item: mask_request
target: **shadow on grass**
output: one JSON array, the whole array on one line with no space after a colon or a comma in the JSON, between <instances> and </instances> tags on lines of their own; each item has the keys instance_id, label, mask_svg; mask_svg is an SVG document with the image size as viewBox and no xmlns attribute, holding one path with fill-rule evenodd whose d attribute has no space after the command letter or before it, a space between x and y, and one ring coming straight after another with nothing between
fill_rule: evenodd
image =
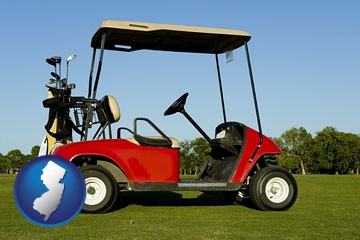
<instances>
[{"instance_id":1,"label":"shadow on grass","mask_svg":"<svg viewBox=\"0 0 360 240\"><path fill-rule=\"evenodd\" d=\"M131 205L152 206L215 206L230 205L225 200L221 193L202 193L199 195L194 194L194 196L190 198L188 197L184 198L182 193L175 192L120 192L118 196L118 202L111 211L116 211L120 209Z\"/></svg>"}]
</instances>

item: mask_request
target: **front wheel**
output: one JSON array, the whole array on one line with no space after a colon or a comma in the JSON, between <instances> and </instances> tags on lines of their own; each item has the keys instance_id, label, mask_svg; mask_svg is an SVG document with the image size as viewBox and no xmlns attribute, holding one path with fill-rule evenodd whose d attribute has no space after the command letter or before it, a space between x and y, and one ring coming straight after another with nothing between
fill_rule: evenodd
<instances>
[{"instance_id":1,"label":"front wheel","mask_svg":"<svg viewBox=\"0 0 360 240\"><path fill-rule=\"evenodd\" d=\"M251 178L250 183L249 189L250 197L254 205L261 210L265 211L268 210L280 211L289 209L296 201L298 191L297 184L293 176L289 172L282 168L278 167L266 167L261 169Z\"/></svg>"},{"instance_id":2,"label":"front wheel","mask_svg":"<svg viewBox=\"0 0 360 240\"><path fill-rule=\"evenodd\" d=\"M82 167L81 170L85 180L86 190L86 196L84 205L82 211L86 213L104 213L110 210L115 203L117 198L118 190L117 182L114 178L111 173L104 168L100 166L94 165L87 165L89 166Z\"/></svg>"}]
</instances>

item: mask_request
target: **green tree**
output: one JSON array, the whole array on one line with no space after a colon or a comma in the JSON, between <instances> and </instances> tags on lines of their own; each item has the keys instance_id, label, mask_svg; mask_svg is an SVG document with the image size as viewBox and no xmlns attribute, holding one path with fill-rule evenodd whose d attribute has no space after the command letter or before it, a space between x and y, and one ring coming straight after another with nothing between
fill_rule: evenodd
<instances>
[{"instance_id":1,"label":"green tree","mask_svg":"<svg viewBox=\"0 0 360 240\"><path fill-rule=\"evenodd\" d=\"M292 128L284 132L279 138L275 138L274 140L279 146L283 150L283 154L281 154L278 158L279 165L291 171L300 172L305 175L306 171L306 167L310 159L311 153L310 148L312 140L311 134L307 132L305 128L302 127L298 128Z\"/></svg>"},{"instance_id":2,"label":"green tree","mask_svg":"<svg viewBox=\"0 0 360 240\"><path fill-rule=\"evenodd\" d=\"M350 133L341 133L341 146L337 151L337 156L339 156L335 164L335 170L341 173L351 173L355 170L357 174L359 174L360 160L360 137L357 135Z\"/></svg>"},{"instance_id":3,"label":"green tree","mask_svg":"<svg viewBox=\"0 0 360 240\"><path fill-rule=\"evenodd\" d=\"M17 168L21 168L26 162L25 161L24 156L19 149L15 149L8 152L6 156L11 162L13 166L13 167Z\"/></svg>"},{"instance_id":4,"label":"green tree","mask_svg":"<svg viewBox=\"0 0 360 240\"><path fill-rule=\"evenodd\" d=\"M40 148L40 146L36 145L34 146L33 146L31 150L30 159L32 159L38 157L39 152Z\"/></svg>"},{"instance_id":5,"label":"green tree","mask_svg":"<svg viewBox=\"0 0 360 240\"><path fill-rule=\"evenodd\" d=\"M11 160L7 158L7 157L0 153L0 168L2 172L8 172L11 167Z\"/></svg>"},{"instance_id":6,"label":"green tree","mask_svg":"<svg viewBox=\"0 0 360 240\"><path fill-rule=\"evenodd\" d=\"M31 154L24 155L22 158L20 163L18 164L22 167L23 166L29 161L37 157L38 157L39 149L40 151L40 146L36 145L34 146L33 146L31 150Z\"/></svg>"},{"instance_id":7,"label":"green tree","mask_svg":"<svg viewBox=\"0 0 360 240\"><path fill-rule=\"evenodd\" d=\"M355 170L357 175L359 175L360 163L360 134L358 134L357 137L357 150L358 148L357 155L357 159L356 157L354 164L353 162L353 167Z\"/></svg>"},{"instance_id":8,"label":"green tree","mask_svg":"<svg viewBox=\"0 0 360 240\"><path fill-rule=\"evenodd\" d=\"M203 138L196 138L191 142L193 151L194 153L194 158L192 159L193 163L193 167L195 168L195 174L198 174L199 169L204 165L210 154L211 150L210 144Z\"/></svg>"},{"instance_id":9,"label":"green tree","mask_svg":"<svg viewBox=\"0 0 360 240\"><path fill-rule=\"evenodd\" d=\"M188 171L190 172L191 170L191 164L190 157L192 153L191 153L192 151L191 142L187 140L185 140L180 142L180 170L183 175L187 175Z\"/></svg>"},{"instance_id":10,"label":"green tree","mask_svg":"<svg viewBox=\"0 0 360 240\"><path fill-rule=\"evenodd\" d=\"M180 169L181 173L185 175L189 173L190 174L195 173L193 174L198 174L198 172L200 168L204 164L208 157L210 153L211 149L209 143L203 138L197 138L191 141L186 140L181 142L180 159Z\"/></svg>"},{"instance_id":11,"label":"green tree","mask_svg":"<svg viewBox=\"0 0 360 240\"><path fill-rule=\"evenodd\" d=\"M333 127L325 127L322 131L318 132L314 139L313 146L313 160L312 164L313 168L316 172L325 173L335 173L344 172L349 165L349 159L345 156L348 154L346 149L344 147L344 134L339 132Z\"/></svg>"}]
</instances>

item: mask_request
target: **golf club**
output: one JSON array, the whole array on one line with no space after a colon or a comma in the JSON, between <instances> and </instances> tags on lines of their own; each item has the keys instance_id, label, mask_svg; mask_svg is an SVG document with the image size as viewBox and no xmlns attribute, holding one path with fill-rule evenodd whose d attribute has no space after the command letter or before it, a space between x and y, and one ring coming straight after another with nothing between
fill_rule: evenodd
<instances>
[{"instance_id":1,"label":"golf club","mask_svg":"<svg viewBox=\"0 0 360 240\"><path fill-rule=\"evenodd\" d=\"M48 64L53 66L56 67L56 62L51 58L47 58L46 61Z\"/></svg>"},{"instance_id":2,"label":"golf club","mask_svg":"<svg viewBox=\"0 0 360 240\"><path fill-rule=\"evenodd\" d=\"M60 75L59 79L60 79L61 75L61 62L62 58L59 56L55 56L51 57L51 58L55 63L59 65L59 77Z\"/></svg>"},{"instance_id":3,"label":"golf club","mask_svg":"<svg viewBox=\"0 0 360 240\"><path fill-rule=\"evenodd\" d=\"M57 82L59 79L60 81L60 76L55 72L51 72L51 76L55 78Z\"/></svg>"},{"instance_id":4,"label":"golf club","mask_svg":"<svg viewBox=\"0 0 360 240\"><path fill-rule=\"evenodd\" d=\"M67 59L66 61L67 63L66 75L66 79L68 79L68 74L69 62L75 59L76 57L76 55L70 55Z\"/></svg>"}]
</instances>

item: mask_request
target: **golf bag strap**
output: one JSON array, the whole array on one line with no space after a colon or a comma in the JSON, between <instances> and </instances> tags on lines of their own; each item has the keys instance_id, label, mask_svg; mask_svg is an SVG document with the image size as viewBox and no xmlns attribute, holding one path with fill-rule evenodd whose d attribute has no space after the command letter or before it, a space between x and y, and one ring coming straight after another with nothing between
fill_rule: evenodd
<instances>
[{"instance_id":1,"label":"golf bag strap","mask_svg":"<svg viewBox=\"0 0 360 240\"><path fill-rule=\"evenodd\" d=\"M45 128L48 134L53 137L57 139L63 139L72 135L71 130L72 129L77 133L82 136L84 135L80 129L76 126L68 115L65 116L65 122L64 126L70 126L70 128L68 128L64 127L61 132L57 133L52 132L51 129L56 117L57 112L58 114L59 109L50 109L49 112L49 116L47 124L46 123Z\"/></svg>"}]
</instances>

